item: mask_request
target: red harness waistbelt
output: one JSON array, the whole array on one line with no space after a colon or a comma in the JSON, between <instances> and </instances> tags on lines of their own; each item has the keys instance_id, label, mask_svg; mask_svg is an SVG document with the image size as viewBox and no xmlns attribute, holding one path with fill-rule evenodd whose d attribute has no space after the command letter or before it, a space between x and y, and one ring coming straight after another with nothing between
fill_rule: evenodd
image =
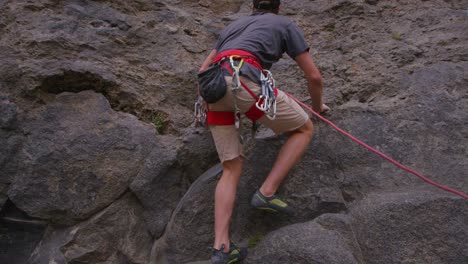
<instances>
[{"instance_id":1,"label":"red harness waistbelt","mask_svg":"<svg viewBox=\"0 0 468 264\"><path fill-rule=\"evenodd\" d=\"M246 62L263 71L263 68L259 62L259 59L254 55L246 51L240 50L226 50L228 51L224 51L217 54L212 62L216 63L220 61L224 58L228 58L232 56L236 57L241 58Z\"/></svg>"}]
</instances>

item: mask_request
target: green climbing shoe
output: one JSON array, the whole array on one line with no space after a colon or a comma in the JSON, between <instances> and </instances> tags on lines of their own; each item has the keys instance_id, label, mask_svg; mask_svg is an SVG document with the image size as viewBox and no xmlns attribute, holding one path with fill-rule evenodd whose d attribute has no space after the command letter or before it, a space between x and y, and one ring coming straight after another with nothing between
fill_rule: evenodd
<instances>
[{"instance_id":1,"label":"green climbing shoe","mask_svg":"<svg viewBox=\"0 0 468 264\"><path fill-rule=\"evenodd\" d=\"M253 196L251 201L251 205L255 208L262 210L273 212L279 212L284 213L291 216L295 214L294 209L281 199L275 195L274 195L270 197L265 197L258 189Z\"/></svg>"},{"instance_id":2,"label":"green climbing shoe","mask_svg":"<svg viewBox=\"0 0 468 264\"><path fill-rule=\"evenodd\" d=\"M224 243L219 250L215 249L213 249L213 254L211 260L212 264L229 264L236 263L246 258L247 254L247 248L241 248L237 247L234 243L230 242L230 249L228 253L223 252L225 247Z\"/></svg>"},{"instance_id":3,"label":"green climbing shoe","mask_svg":"<svg viewBox=\"0 0 468 264\"><path fill-rule=\"evenodd\" d=\"M229 258L228 264L235 263L241 261L246 258L247 254L247 248L241 248L237 247L234 243L230 242L230 250L228 256L228 260Z\"/></svg>"}]
</instances>

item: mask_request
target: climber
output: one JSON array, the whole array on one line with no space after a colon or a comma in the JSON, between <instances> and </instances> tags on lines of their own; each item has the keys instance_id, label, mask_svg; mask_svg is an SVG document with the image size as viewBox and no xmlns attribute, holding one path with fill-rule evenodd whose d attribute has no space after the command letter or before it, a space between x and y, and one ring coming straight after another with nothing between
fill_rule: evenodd
<instances>
[{"instance_id":1,"label":"climber","mask_svg":"<svg viewBox=\"0 0 468 264\"><path fill-rule=\"evenodd\" d=\"M282 91L274 87L275 83L267 70L286 53L295 61L305 74L314 111L321 113L330 109L322 103L322 78L309 53L309 48L300 29L295 23L284 17L279 15L280 0L253 0L253 11L251 15L243 17L229 25L222 31L216 44L201 66L199 72L199 83L201 77L216 78L216 74L205 74L218 66L223 74L218 86L226 88L219 93L215 91L216 98L208 97L212 92L201 92L207 102L207 123L212 134L218 154L223 166L223 172L215 191L215 239L213 247L212 263L233 263L246 257L246 251L233 245L229 238L229 225L235 200L237 187L242 169L244 157L238 126L239 115L243 114L278 133L286 133L288 137L281 149L273 166L262 185L252 196L251 204L254 208L289 214L294 214L293 208L276 195L276 191L291 169L300 159L308 146L314 131L313 124L309 117L299 105Z\"/></svg>"}]
</instances>

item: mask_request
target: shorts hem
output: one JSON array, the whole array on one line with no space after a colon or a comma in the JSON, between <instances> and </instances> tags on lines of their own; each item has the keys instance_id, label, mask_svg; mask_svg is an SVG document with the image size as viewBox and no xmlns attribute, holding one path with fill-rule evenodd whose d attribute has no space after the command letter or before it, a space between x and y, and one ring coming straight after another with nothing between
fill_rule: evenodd
<instances>
[{"instance_id":1,"label":"shorts hem","mask_svg":"<svg viewBox=\"0 0 468 264\"><path fill-rule=\"evenodd\" d=\"M230 157L222 159L220 158L221 163L225 163L224 162L233 160L240 157L244 159L246 159L246 156L244 154L240 154L233 157Z\"/></svg>"}]
</instances>

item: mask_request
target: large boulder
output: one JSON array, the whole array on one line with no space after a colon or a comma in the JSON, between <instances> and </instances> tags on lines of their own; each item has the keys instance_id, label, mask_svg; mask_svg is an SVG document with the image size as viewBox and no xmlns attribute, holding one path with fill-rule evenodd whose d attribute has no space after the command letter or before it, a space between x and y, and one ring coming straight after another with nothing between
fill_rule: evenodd
<instances>
[{"instance_id":1,"label":"large boulder","mask_svg":"<svg viewBox=\"0 0 468 264\"><path fill-rule=\"evenodd\" d=\"M278 263L295 263L299 264L320 263L334 263L338 264L343 263L359 263L352 253L352 248L346 242L342 235L338 232L334 230L328 230L313 221L301 223L290 225L274 231L265 236L252 253L247 258L246 263L269 263L273 264Z\"/></svg>"},{"instance_id":2,"label":"large boulder","mask_svg":"<svg viewBox=\"0 0 468 264\"><path fill-rule=\"evenodd\" d=\"M85 91L77 94L71 93L61 93L50 103L28 114L23 127L27 135L21 154L22 162L10 187L8 194L13 203L31 216L48 219L61 224L72 224L89 217L110 204L127 190L132 179L136 176L146 157L156 145L156 133L153 127L139 121L133 116L113 111L105 97L92 91Z\"/></svg>"},{"instance_id":3,"label":"large boulder","mask_svg":"<svg viewBox=\"0 0 468 264\"><path fill-rule=\"evenodd\" d=\"M209 252L208 248L213 238L213 227L214 223L213 214L213 191L218 177L222 170L222 166L218 164L207 171L196 180L180 201L174 211L163 236L156 241L153 246L151 260L153 264L166 263L183 263L198 260L208 259Z\"/></svg>"},{"instance_id":4,"label":"large boulder","mask_svg":"<svg viewBox=\"0 0 468 264\"><path fill-rule=\"evenodd\" d=\"M33 264L50 263L75 263L104 264L125 263L146 264L149 260L152 238L146 227L145 223L142 218L142 209L137 199L131 194L128 193L104 210L85 221L72 227L64 228L57 226L50 226L46 234L29 259L27 263Z\"/></svg>"},{"instance_id":5,"label":"large boulder","mask_svg":"<svg viewBox=\"0 0 468 264\"><path fill-rule=\"evenodd\" d=\"M321 125L315 141L307 151L305 156L294 169L279 190L279 194L297 210L297 215L290 217L266 213L252 209L249 203L252 194L261 184L273 162L283 140L282 137L258 139L255 147L248 155L245 168L238 189L238 193L231 224L231 239L244 245L258 237L265 237L276 230L294 223L308 222L323 214L334 213L348 213L354 202L362 199L375 190L393 190L410 186L418 189L424 182L416 177L409 177L407 172L400 170L377 156L372 155L356 144ZM199 249L211 246L213 239L213 195L217 179L221 171L215 167L196 180L182 199L174 212L163 237L156 242L153 248L154 259L161 261L155 263L168 263L207 259L210 253ZM359 240L352 235L353 231L350 223L342 224L335 218L326 218L321 216L318 223L342 234L343 238L352 249L353 255L359 263L360 258ZM362 113L368 123L380 122L376 129L390 129L392 125L391 120L385 121L384 116ZM361 133L366 132L357 126L352 126ZM336 150L331 146L347 146ZM378 138L370 137L377 143ZM263 256L261 251L258 256ZM448 181L454 183L452 179Z\"/></svg>"},{"instance_id":6,"label":"large boulder","mask_svg":"<svg viewBox=\"0 0 468 264\"><path fill-rule=\"evenodd\" d=\"M159 237L164 229L175 206L174 202L178 200L189 184L185 182L181 171L177 165L177 146L174 138L167 138L159 147L154 149L148 156L146 161L133 181L130 186L131 191L137 196L145 209L144 213L144 217L152 234Z\"/></svg>"},{"instance_id":7,"label":"large boulder","mask_svg":"<svg viewBox=\"0 0 468 264\"><path fill-rule=\"evenodd\" d=\"M190 186L203 172L203 170L213 164L213 160L217 159L216 152L210 134L206 131L200 132L196 130L189 129L181 141L172 136L162 136L158 137L158 147L154 149L148 156L144 164L129 187L142 203L144 208L144 217L152 234L156 237L160 237L170 219L172 214L180 200L188 190Z\"/></svg>"},{"instance_id":8,"label":"large boulder","mask_svg":"<svg viewBox=\"0 0 468 264\"><path fill-rule=\"evenodd\" d=\"M2 146L0 149L0 208L2 208L7 199L7 190L16 173L19 161L18 155L23 141L23 137L19 131L17 125L18 107L5 96L0 96L0 146Z\"/></svg>"},{"instance_id":9,"label":"large boulder","mask_svg":"<svg viewBox=\"0 0 468 264\"><path fill-rule=\"evenodd\" d=\"M17 110L18 112L16 105L9 100L6 96L0 96L0 128L4 130L10 130L14 129L16 121L17 121Z\"/></svg>"},{"instance_id":10,"label":"large boulder","mask_svg":"<svg viewBox=\"0 0 468 264\"><path fill-rule=\"evenodd\" d=\"M467 201L459 197L439 192L417 189L403 189L392 193L386 192L372 194L355 205L351 211L354 233L361 249L365 263L442 263L461 264L468 262L468 255L466 249L466 245L468 241L468 206Z\"/></svg>"}]
</instances>

